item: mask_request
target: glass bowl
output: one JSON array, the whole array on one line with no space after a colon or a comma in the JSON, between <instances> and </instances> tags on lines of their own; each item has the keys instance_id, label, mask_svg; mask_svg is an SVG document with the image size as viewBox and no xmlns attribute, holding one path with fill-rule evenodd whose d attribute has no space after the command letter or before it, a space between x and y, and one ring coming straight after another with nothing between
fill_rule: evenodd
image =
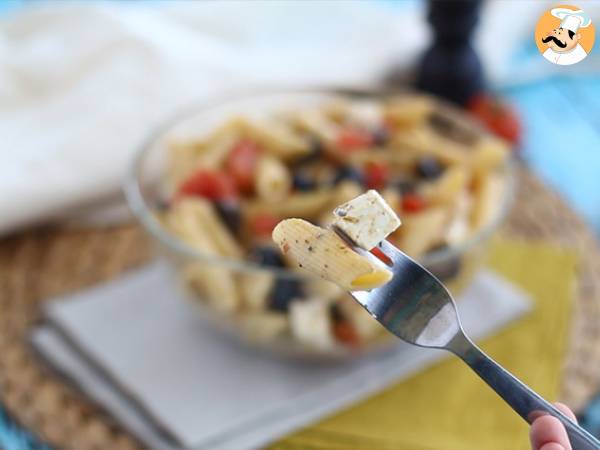
<instances>
[{"instance_id":1,"label":"glass bowl","mask_svg":"<svg viewBox=\"0 0 600 450\"><path fill-rule=\"evenodd\" d=\"M272 329L276 324L258 320L252 314L243 311L232 315L219 312L219 305L208 302L203 298L220 298L220 302L227 302L232 280L246 279L251 284L262 277L270 277L277 283L328 283L306 274L282 268L266 268L249 261L242 261L212 256L194 249L164 227L157 215L168 199L166 179L168 145L172 140L197 137L209 132L225 120L237 115L257 117L284 110L314 106L340 97L381 98L402 95L402 92L364 89L325 88L321 89L293 89L257 91L220 98L215 101L193 106L182 112L152 133L136 154L125 183L125 193L132 212L152 238L162 256L176 269L171 271L186 297L194 303L199 314L206 322L243 343L281 355L310 359L327 360L347 359L388 348L398 341L373 320L375 329L367 345L352 347L339 344L325 348L298 343L289 333L281 332L274 338ZM418 260L442 280L456 297L466 287L477 269L482 266L490 238L507 214L514 191L514 172L513 163L510 158L503 169L505 173L505 192L493 220L461 244L429 252ZM441 101L435 100L440 107L452 110L452 114L478 132L485 133L461 111ZM209 281L199 290L187 282L189 273L200 274Z\"/></svg>"}]
</instances>

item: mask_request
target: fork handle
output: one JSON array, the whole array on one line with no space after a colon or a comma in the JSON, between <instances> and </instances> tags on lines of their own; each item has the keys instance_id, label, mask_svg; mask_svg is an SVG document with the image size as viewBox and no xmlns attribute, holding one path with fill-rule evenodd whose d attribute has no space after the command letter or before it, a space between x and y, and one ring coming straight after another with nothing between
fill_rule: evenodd
<instances>
[{"instance_id":1,"label":"fork handle","mask_svg":"<svg viewBox=\"0 0 600 450\"><path fill-rule=\"evenodd\" d=\"M557 418L564 425L570 440L573 450L600 450L600 442L585 430L566 416L487 355L465 336L457 335L448 348L470 366L475 373L481 378L523 418L530 424L539 416L548 414Z\"/></svg>"}]
</instances>

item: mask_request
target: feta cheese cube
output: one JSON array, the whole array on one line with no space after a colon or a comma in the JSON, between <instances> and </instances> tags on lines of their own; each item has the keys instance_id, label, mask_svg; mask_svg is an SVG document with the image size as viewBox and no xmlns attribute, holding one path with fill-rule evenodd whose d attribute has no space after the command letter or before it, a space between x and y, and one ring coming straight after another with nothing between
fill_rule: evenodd
<instances>
[{"instance_id":1,"label":"feta cheese cube","mask_svg":"<svg viewBox=\"0 0 600 450\"><path fill-rule=\"evenodd\" d=\"M331 349L335 343L329 318L329 304L318 299L308 299L300 301L295 301L291 303L289 314L290 316L290 325L292 333L299 341L318 349Z\"/></svg>"},{"instance_id":2,"label":"feta cheese cube","mask_svg":"<svg viewBox=\"0 0 600 450\"><path fill-rule=\"evenodd\" d=\"M345 233L357 246L367 250L371 249L384 239L401 225L400 220L392 209L379 194L374 189L369 191L338 207L334 211L335 220L333 225Z\"/></svg>"},{"instance_id":3,"label":"feta cheese cube","mask_svg":"<svg viewBox=\"0 0 600 450\"><path fill-rule=\"evenodd\" d=\"M347 119L350 124L355 126L374 129L381 125L383 121L383 110L381 106L378 102L370 101L358 101L350 105Z\"/></svg>"}]
</instances>

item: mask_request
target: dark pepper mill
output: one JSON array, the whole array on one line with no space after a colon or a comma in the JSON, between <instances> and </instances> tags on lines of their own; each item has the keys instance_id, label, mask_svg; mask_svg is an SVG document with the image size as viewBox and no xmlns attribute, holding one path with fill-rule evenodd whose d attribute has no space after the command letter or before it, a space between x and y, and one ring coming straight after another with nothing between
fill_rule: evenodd
<instances>
[{"instance_id":1,"label":"dark pepper mill","mask_svg":"<svg viewBox=\"0 0 600 450\"><path fill-rule=\"evenodd\" d=\"M465 105L474 94L483 90L484 86L484 81L481 63L470 42L471 37L478 20L482 0L429 0L428 20L432 27L434 36L432 45L425 53L418 68L416 83L417 88L449 100L460 105Z\"/></svg>"}]
</instances>

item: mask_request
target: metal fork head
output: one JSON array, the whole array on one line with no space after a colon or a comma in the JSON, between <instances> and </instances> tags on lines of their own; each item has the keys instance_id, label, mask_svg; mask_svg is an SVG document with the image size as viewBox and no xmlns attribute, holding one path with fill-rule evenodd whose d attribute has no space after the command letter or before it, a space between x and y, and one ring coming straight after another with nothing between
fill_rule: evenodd
<instances>
[{"instance_id":1,"label":"metal fork head","mask_svg":"<svg viewBox=\"0 0 600 450\"><path fill-rule=\"evenodd\" d=\"M385 240L379 244L379 248L390 260L388 264L394 275L390 282L370 291L356 291L350 293L367 311L392 333L405 341L418 346L437 348L448 348L456 337L463 337L464 335L453 298L443 284L425 268ZM373 260L379 260L370 253L354 248L361 254Z\"/></svg>"}]
</instances>

